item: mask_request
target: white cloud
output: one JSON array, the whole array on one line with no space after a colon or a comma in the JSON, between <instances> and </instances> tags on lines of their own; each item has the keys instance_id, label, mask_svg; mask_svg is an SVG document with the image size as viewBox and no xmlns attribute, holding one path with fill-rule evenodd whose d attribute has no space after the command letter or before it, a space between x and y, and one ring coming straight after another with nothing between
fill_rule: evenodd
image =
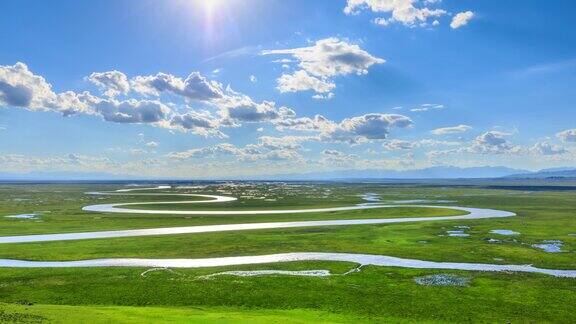
<instances>
[{"instance_id":1,"label":"white cloud","mask_svg":"<svg viewBox=\"0 0 576 324\"><path fill-rule=\"evenodd\" d=\"M130 85L127 77L124 73L114 70L113 71L99 72L95 72L90 75L87 79L94 84L105 91L104 94L110 97L114 97L121 94L127 94L130 90Z\"/></svg>"},{"instance_id":2,"label":"white cloud","mask_svg":"<svg viewBox=\"0 0 576 324\"><path fill-rule=\"evenodd\" d=\"M373 140L379 140L386 139L393 128L404 128L413 126L413 121L409 118L403 115L387 114L374 113L345 119L338 123L325 124L319 135L322 141L335 142L343 142L352 144L356 144L366 142Z\"/></svg>"},{"instance_id":3,"label":"white cloud","mask_svg":"<svg viewBox=\"0 0 576 324\"><path fill-rule=\"evenodd\" d=\"M373 140L379 140L386 139L390 131L394 128L402 128L411 127L414 123L409 117L396 114L373 113L344 119L340 122L336 122L329 120L323 116L317 115L313 118L306 117L296 118L286 118L275 122L279 131L294 130L314 132L318 133L319 140L329 142L343 142L352 144L356 144Z\"/></svg>"},{"instance_id":4,"label":"white cloud","mask_svg":"<svg viewBox=\"0 0 576 324\"><path fill-rule=\"evenodd\" d=\"M562 147L552 144L548 142L536 142L530 149L530 151L537 155L546 155L544 156L553 155L558 155L568 153L568 151Z\"/></svg>"},{"instance_id":5,"label":"white cloud","mask_svg":"<svg viewBox=\"0 0 576 324\"><path fill-rule=\"evenodd\" d=\"M107 121L122 123L158 123L166 119L171 111L169 107L158 101L153 101L145 100L139 101L134 99L130 99L125 101L118 101L111 99L99 99L92 103L93 109Z\"/></svg>"},{"instance_id":6,"label":"white cloud","mask_svg":"<svg viewBox=\"0 0 576 324\"><path fill-rule=\"evenodd\" d=\"M441 135L452 134L463 133L468 131L472 129L472 127L470 126L461 124L456 126L439 128L432 130L431 133L435 135Z\"/></svg>"},{"instance_id":7,"label":"white cloud","mask_svg":"<svg viewBox=\"0 0 576 324\"><path fill-rule=\"evenodd\" d=\"M51 85L46 82L44 78L33 74L24 63L19 62L12 66L0 66L0 102L5 105L11 106L22 107L32 109L45 109L47 104L55 99L55 93L51 90Z\"/></svg>"},{"instance_id":8,"label":"white cloud","mask_svg":"<svg viewBox=\"0 0 576 324\"><path fill-rule=\"evenodd\" d=\"M87 92L79 93L68 91L61 93L54 93L51 86L43 77L33 74L24 63L18 63L12 66L0 66L0 107L15 107L29 110L54 111L67 115L78 113L100 116L106 121L120 123L135 123L150 124L154 126L185 131L203 136L226 137L220 129L224 127L239 127L244 122L271 122L295 117L295 111L286 107L276 107L274 102L265 101L257 103L247 96L233 91L229 86L225 89L217 82L208 80L197 72L191 73L185 80L168 74L160 73L153 76L136 76L128 85L126 76L118 71L93 73L86 79L106 91L107 97L98 97ZM190 99L201 101L203 106L216 111L214 115L207 110L195 110L184 104L177 104L160 97L164 92L179 96L185 102ZM140 100L132 98L120 101L113 96L120 94L128 94L131 89L140 94L158 96L156 100Z\"/></svg>"},{"instance_id":9,"label":"white cloud","mask_svg":"<svg viewBox=\"0 0 576 324\"><path fill-rule=\"evenodd\" d=\"M208 158L229 156L234 158L239 161L251 162L268 161L279 161L284 160L296 162L304 159L298 152L299 147L291 147L270 145L266 143L254 144L249 144L243 147L238 147L232 144L227 143L223 143L212 146L188 150L186 151L169 153L167 156L172 159L179 160L198 158Z\"/></svg>"},{"instance_id":10,"label":"white cloud","mask_svg":"<svg viewBox=\"0 0 576 324\"><path fill-rule=\"evenodd\" d=\"M161 93L168 92L181 96L187 99L203 101L208 101L224 97L222 86L219 82L208 80L198 72L192 72L186 79L182 79L173 75L162 73L157 73L156 75L142 76L137 76L131 80L132 89L141 94L153 96L160 96Z\"/></svg>"},{"instance_id":11,"label":"white cloud","mask_svg":"<svg viewBox=\"0 0 576 324\"><path fill-rule=\"evenodd\" d=\"M409 150L414 148L418 146L418 143L403 140L393 139L385 142L383 145L384 148L390 151Z\"/></svg>"},{"instance_id":12,"label":"white cloud","mask_svg":"<svg viewBox=\"0 0 576 324\"><path fill-rule=\"evenodd\" d=\"M313 99L322 100L328 100L333 98L334 97L334 93L330 92L326 94L316 94L312 96Z\"/></svg>"},{"instance_id":13,"label":"white cloud","mask_svg":"<svg viewBox=\"0 0 576 324\"><path fill-rule=\"evenodd\" d=\"M576 142L576 129L570 129L557 133L556 135L558 138L564 142Z\"/></svg>"},{"instance_id":14,"label":"white cloud","mask_svg":"<svg viewBox=\"0 0 576 324\"><path fill-rule=\"evenodd\" d=\"M410 109L411 112L424 112L436 110L441 110L445 108L446 107L442 104L423 104L419 107Z\"/></svg>"},{"instance_id":15,"label":"white cloud","mask_svg":"<svg viewBox=\"0 0 576 324\"><path fill-rule=\"evenodd\" d=\"M316 131L325 132L336 127L336 124L328 119L321 115L317 115L312 118L308 117L292 118L288 118L275 121L274 123L279 131L289 130L308 131Z\"/></svg>"},{"instance_id":16,"label":"white cloud","mask_svg":"<svg viewBox=\"0 0 576 324\"><path fill-rule=\"evenodd\" d=\"M295 116L295 112L291 109L286 107L276 107L274 102L264 101L261 103L256 103L246 96L242 98L238 98L222 107L221 113L226 123L233 125L238 122L268 122Z\"/></svg>"},{"instance_id":17,"label":"white cloud","mask_svg":"<svg viewBox=\"0 0 576 324\"><path fill-rule=\"evenodd\" d=\"M19 62L11 66L0 66L0 106L18 107L30 110L56 111L66 115L73 114L77 112L87 112L88 108L78 97L79 95L73 92L66 92L58 94L54 93L51 85L43 77L33 74L24 63Z\"/></svg>"},{"instance_id":18,"label":"white cloud","mask_svg":"<svg viewBox=\"0 0 576 324\"><path fill-rule=\"evenodd\" d=\"M433 4L438 1L431 2L429 1L424 2L424 6L418 7L415 5L419 2L415 0L348 0L344 12L347 14L356 14L364 9L368 9L376 13L385 13L390 15L387 17L379 17L373 20L377 24L386 26L392 23L400 23L407 27L423 26L428 26L428 19L438 17L448 14L444 9L433 9L426 6Z\"/></svg>"},{"instance_id":19,"label":"white cloud","mask_svg":"<svg viewBox=\"0 0 576 324\"><path fill-rule=\"evenodd\" d=\"M418 145L422 147L441 146L458 146L462 145L462 142L456 141L441 141L430 139L422 139L418 141Z\"/></svg>"},{"instance_id":20,"label":"white cloud","mask_svg":"<svg viewBox=\"0 0 576 324\"><path fill-rule=\"evenodd\" d=\"M335 156L339 157L341 156L345 156L346 154L342 152L337 150L326 149L322 151L323 156L324 155Z\"/></svg>"},{"instance_id":21,"label":"white cloud","mask_svg":"<svg viewBox=\"0 0 576 324\"><path fill-rule=\"evenodd\" d=\"M335 86L331 78L342 75L353 74L361 75L367 74L370 67L376 64L383 64L385 60L374 56L363 50L357 45L349 43L338 38L333 37L317 41L313 46L281 50L271 50L263 51L261 55L291 55L298 63L299 70L292 74L284 74L278 80L278 88L283 92L290 92L308 90L313 90L320 94L324 94L330 92Z\"/></svg>"},{"instance_id":22,"label":"white cloud","mask_svg":"<svg viewBox=\"0 0 576 324\"><path fill-rule=\"evenodd\" d=\"M361 49L358 45L350 44L345 41L333 37L316 41L314 46L282 50L273 50L263 51L262 55L291 55L299 62L298 65L301 69L313 75L321 77L330 77L354 73L360 75L368 73L368 68L375 64L380 64L385 62L385 60L373 56Z\"/></svg>"},{"instance_id":23,"label":"white cloud","mask_svg":"<svg viewBox=\"0 0 576 324\"><path fill-rule=\"evenodd\" d=\"M157 147L160 145L156 142L154 141L150 141L144 144L147 146L153 148Z\"/></svg>"},{"instance_id":24,"label":"white cloud","mask_svg":"<svg viewBox=\"0 0 576 324\"><path fill-rule=\"evenodd\" d=\"M474 141L472 146L469 150L474 153L489 154L517 153L519 152L520 148L511 144L511 143L505 138L511 134L497 131L488 131L478 136Z\"/></svg>"},{"instance_id":25,"label":"white cloud","mask_svg":"<svg viewBox=\"0 0 576 324\"><path fill-rule=\"evenodd\" d=\"M340 165L338 166L348 165L352 164L358 160L358 156L354 154L349 154L336 150L330 149L326 149L322 151L322 156L323 156L319 162L320 164L329 165Z\"/></svg>"},{"instance_id":26,"label":"white cloud","mask_svg":"<svg viewBox=\"0 0 576 324\"><path fill-rule=\"evenodd\" d=\"M272 150L285 149L290 149L294 150L301 149L302 147L301 143L319 139L314 136L284 136L280 137L266 136L259 137L259 141L258 145L265 148Z\"/></svg>"},{"instance_id":27,"label":"white cloud","mask_svg":"<svg viewBox=\"0 0 576 324\"><path fill-rule=\"evenodd\" d=\"M78 154L70 154L59 156L32 156L17 154L2 154L0 157L0 168L5 171L10 172L26 172L42 170L47 171L91 171L100 170L113 173L120 166L109 159L109 158L101 156L89 156Z\"/></svg>"},{"instance_id":28,"label":"white cloud","mask_svg":"<svg viewBox=\"0 0 576 324\"><path fill-rule=\"evenodd\" d=\"M181 160L182 159L197 158L201 158L216 155L229 155L240 156L244 155L243 151L237 147L231 144L227 143L223 143L213 146L187 150L188 151L176 152L172 152L167 155L169 158Z\"/></svg>"},{"instance_id":29,"label":"white cloud","mask_svg":"<svg viewBox=\"0 0 576 324\"><path fill-rule=\"evenodd\" d=\"M218 129L222 126L220 119L216 118L207 112L196 111L192 111L182 114L173 116L169 122L169 126L185 131L189 131L195 134L207 137L213 137L226 138L227 136Z\"/></svg>"},{"instance_id":30,"label":"white cloud","mask_svg":"<svg viewBox=\"0 0 576 324\"><path fill-rule=\"evenodd\" d=\"M453 29L457 29L468 24L470 20L474 17L474 13L471 11L467 11L463 12L460 12L455 15L452 20L449 26Z\"/></svg>"},{"instance_id":31,"label":"white cloud","mask_svg":"<svg viewBox=\"0 0 576 324\"><path fill-rule=\"evenodd\" d=\"M331 95L331 91L335 88L336 85L330 81L321 79L310 75L304 70L300 70L292 74L283 74L277 81L277 89L283 93L288 92L292 92L312 90L319 94L326 94Z\"/></svg>"}]
</instances>

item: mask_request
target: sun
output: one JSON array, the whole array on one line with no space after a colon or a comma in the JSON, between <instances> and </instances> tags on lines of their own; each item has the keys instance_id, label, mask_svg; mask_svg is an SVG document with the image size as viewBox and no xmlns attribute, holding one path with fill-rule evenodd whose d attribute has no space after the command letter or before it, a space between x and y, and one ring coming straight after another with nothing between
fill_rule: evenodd
<instances>
[{"instance_id":1,"label":"sun","mask_svg":"<svg viewBox=\"0 0 576 324\"><path fill-rule=\"evenodd\" d=\"M196 7L203 11L204 15L207 20L213 20L215 16L217 16L219 11L223 10L223 9L226 5L227 0L195 0L194 2Z\"/></svg>"}]
</instances>

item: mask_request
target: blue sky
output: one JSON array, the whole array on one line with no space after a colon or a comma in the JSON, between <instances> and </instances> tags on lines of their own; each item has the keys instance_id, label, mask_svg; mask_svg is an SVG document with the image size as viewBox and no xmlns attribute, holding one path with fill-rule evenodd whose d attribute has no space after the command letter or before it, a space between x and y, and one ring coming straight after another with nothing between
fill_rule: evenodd
<instances>
[{"instance_id":1,"label":"blue sky","mask_svg":"<svg viewBox=\"0 0 576 324\"><path fill-rule=\"evenodd\" d=\"M537 1L371 0L325 1L233 0L111 1L3 1L0 5L0 29L9 32L0 34L0 172L62 171L103 172L125 175L189 178L270 174L347 169L413 169L439 165L472 166L496 165L532 169L574 165L576 154L576 35L573 25L576 5L573 1Z\"/></svg>"}]
</instances>

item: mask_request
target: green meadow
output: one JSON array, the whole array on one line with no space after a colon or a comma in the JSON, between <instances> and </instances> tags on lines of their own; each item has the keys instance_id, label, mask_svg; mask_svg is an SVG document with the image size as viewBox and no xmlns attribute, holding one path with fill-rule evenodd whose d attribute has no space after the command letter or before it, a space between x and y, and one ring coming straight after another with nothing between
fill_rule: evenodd
<instances>
[{"instance_id":1,"label":"green meadow","mask_svg":"<svg viewBox=\"0 0 576 324\"><path fill-rule=\"evenodd\" d=\"M66 241L13 244L0 244L0 259L56 261L105 258L204 258L294 252L336 252L373 254L432 261L504 264L527 264L550 269L576 269L576 187L517 183L503 185L496 183L459 184L436 182L424 184L392 183L269 183L209 184L203 188L162 190L161 193L197 193L235 196L237 201L218 204L161 204L131 205L130 208L187 210L298 209L347 206L366 202L361 195L375 193L382 203L400 203L413 200L427 200L424 204L439 205L443 208L405 207L305 214L214 216L104 213L82 212L83 205L193 200L197 197L142 195L87 195L92 191L111 191L127 187L122 185L84 184L0 184L0 236L242 223L339 219L391 218L462 215L460 211L450 209L450 205L499 209L515 212L519 216L497 219L457 220L394 224L334 226ZM295 323L318 322L340 323L359 322L514 322L575 322L573 306L576 302L576 279L534 274L502 272L498 273L368 266L346 274L359 265L345 262L307 262L298 262L190 269L164 269L145 273L146 268L1 268L0 273L0 322L125 322L205 322ZM280 275L241 277L225 275L206 279L201 276L231 270L330 270L330 277L307 277ZM420 285L413 279L436 274L449 274L468 279L467 286ZM551 240L561 242L561 252L551 253L533 246ZM511 230L521 234L510 236L489 233L497 229ZM468 237L450 237L448 231L462 230ZM4 217L36 213L33 219Z\"/></svg>"}]
</instances>

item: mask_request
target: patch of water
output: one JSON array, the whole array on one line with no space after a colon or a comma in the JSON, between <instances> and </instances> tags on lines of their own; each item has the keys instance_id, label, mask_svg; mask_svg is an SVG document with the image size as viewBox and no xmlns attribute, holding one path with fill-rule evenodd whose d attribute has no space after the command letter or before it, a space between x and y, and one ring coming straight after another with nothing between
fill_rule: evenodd
<instances>
[{"instance_id":1,"label":"patch of water","mask_svg":"<svg viewBox=\"0 0 576 324\"><path fill-rule=\"evenodd\" d=\"M545 240L541 243L537 244L532 244L531 246L535 248L537 248L549 253L558 253L563 252L562 250L563 242L559 240Z\"/></svg>"},{"instance_id":2,"label":"patch of water","mask_svg":"<svg viewBox=\"0 0 576 324\"><path fill-rule=\"evenodd\" d=\"M576 270L543 269L528 265L515 265L445 262L428 261L413 259L407 259L381 255L341 253L301 252L299 253L288 253L250 256L228 257L197 259L150 259L122 258L99 259L72 261L35 261L0 259L0 267L29 268L59 268L82 267L140 267L193 268L214 267L285 262L308 261L330 261L351 262L363 265L385 266L418 269L434 269L505 272L518 272L541 273L559 277L576 278Z\"/></svg>"},{"instance_id":3,"label":"patch of water","mask_svg":"<svg viewBox=\"0 0 576 324\"><path fill-rule=\"evenodd\" d=\"M469 285L470 279L449 274L438 274L434 275L413 278L415 282L420 285L431 286L459 286L461 287Z\"/></svg>"},{"instance_id":4,"label":"patch of water","mask_svg":"<svg viewBox=\"0 0 576 324\"><path fill-rule=\"evenodd\" d=\"M413 200L395 200L387 201L388 203L401 204L411 204L430 203L454 203L458 201L450 200L433 200L419 199L415 199Z\"/></svg>"},{"instance_id":5,"label":"patch of water","mask_svg":"<svg viewBox=\"0 0 576 324\"><path fill-rule=\"evenodd\" d=\"M515 231L509 230L497 229L495 230L491 230L490 233L493 234L503 235L508 236L515 235L519 235L520 233Z\"/></svg>"},{"instance_id":6,"label":"patch of water","mask_svg":"<svg viewBox=\"0 0 576 324\"><path fill-rule=\"evenodd\" d=\"M12 236L0 236L0 243L14 243L37 242L106 238L183 234L264 229L328 226L364 225L430 221L453 220L463 220L508 217L516 215L510 212L488 209L484 209L454 206L449 208L468 212L468 215L421 217L395 218L373 219L355 219L310 221L254 223L177 227L142 229L112 231L48 234ZM199 213L207 215L222 214L244 215L288 213L320 212L367 209L374 208L390 208L397 207L397 205L382 205L378 206L363 206L339 207L319 209L290 210L222 211L171 211L170 213L182 215ZM427 208L437 208L437 206L421 206ZM158 211L150 211L154 213Z\"/></svg>"},{"instance_id":7,"label":"patch of water","mask_svg":"<svg viewBox=\"0 0 576 324\"><path fill-rule=\"evenodd\" d=\"M449 230L445 232L447 233L447 235L451 237L468 237L471 235L466 233L462 230Z\"/></svg>"},{"instance_id":8,"label":"patch of water","mask_svg":"<svg viewBox=\"0 0 576 324\"><path fill-rule=\"evenodd\" d=\"M447 236L452 237L468 237L471 235L465 232L465 231L471 228L468 226L462 225L458 225L453 227L457 229L455 230L447 230L446 232Z\"/></svg>"},{"instance_id":9,"label":"patch of water","mask_svg":"<svg viewBox=\"0 0 576 324\"><path fill-rule=\"evenodd\" d=\"M376 193L365 193L359 196L365 201L372 202L381 202L380 195Z\"/></svg>"},{"instance_id":10,"label":"patch of water","mask_svg":"<svg viewBox=\"0 0 576 324\"><path fill-rule=\"evenodd\" d=\"M30 214L24 214L12 215L4 216L5 218L18 219L31 220L35 220L39 219L40 214L32 213Z\"/></svg>"}]
</instances>

